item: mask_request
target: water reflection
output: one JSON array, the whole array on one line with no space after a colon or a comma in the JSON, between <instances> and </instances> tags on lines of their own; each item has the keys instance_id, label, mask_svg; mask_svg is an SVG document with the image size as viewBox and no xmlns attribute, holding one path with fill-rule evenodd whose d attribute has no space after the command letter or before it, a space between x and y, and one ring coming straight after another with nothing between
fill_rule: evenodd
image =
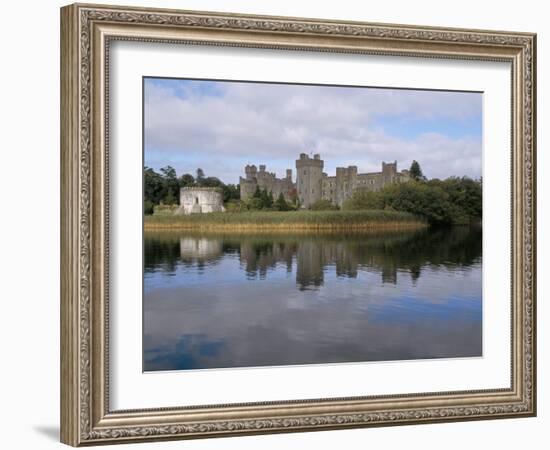
<instances>
[{"instance_id":1,"label":"water reflection","mask_svg":"<svg viewBox=\"0 0 550 450\"><path fill-rule=\"evenodd\" d=\"M265 279L270 271L274 272L283 265L290 274L296 264L296 284L301 290L323 286L324 274L328 267L333 267L337 276L356 278L359 270L378 270L383 283L397 283L397 270L407 271L415 282L421 275L423 266L439 267L468 267L481 261L481 228L456 227L395 234L371 234L277 235L233 235L229 234L187 235L181 237L176 234L147 234L145 241L145 270L150 273L158 269L172 273L179 266L195 266L198 270L217 263L229 254L237 255L248 279Z\"/></svg>"},{"instance_id":2,"label":"water reflection","mask_svg":"<svg viewBox=\"0 0 550 450\"><path fill-rule=\"evenodd\" d=\"M145 234L144 322L145 370L162 370L406 359L481 355L481 228L458 227L405 233L375 234L269 235L217 234Z\"/></svg>"}]
</instances>

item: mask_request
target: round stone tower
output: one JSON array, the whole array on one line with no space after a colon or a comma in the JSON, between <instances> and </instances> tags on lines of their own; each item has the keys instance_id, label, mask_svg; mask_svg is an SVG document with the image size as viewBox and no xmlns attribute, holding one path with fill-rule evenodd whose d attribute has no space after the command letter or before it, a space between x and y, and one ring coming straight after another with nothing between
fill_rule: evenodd
<instances>
[{"instance_id":1,"label":"round stone tower","mask_svg":"<svg viewBox=\"0 0 550 450\"><path fill-rule=\"evenodd\" d=\"M205 187L184 187L180 189L180 207L176 210L175 214L189 214L200 213L221 212L225 211L223 204L223 194L221 188Z\"/></svg>"},{"instance_id":2,"label":"round stone tower","mask_svg":"<svg viewBox=\"0 0 550 450\"><path fill-rule=\"evenodd\" d=\"M319 154L315 154L312 160L307 154L302 153L296 162L297 176L297 189L298 197L301 207L306 208L310 208L312 204L322 199L322 176L324 163Z\"/></svg>"}]
</instances>

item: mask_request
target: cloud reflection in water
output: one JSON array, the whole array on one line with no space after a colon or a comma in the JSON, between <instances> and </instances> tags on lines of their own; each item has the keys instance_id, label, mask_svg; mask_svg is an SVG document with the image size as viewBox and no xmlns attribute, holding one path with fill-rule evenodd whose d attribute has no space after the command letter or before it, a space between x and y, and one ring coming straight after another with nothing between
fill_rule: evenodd
<instances>
[{"instance_id":1,"label":"cloud reflection in water","mask_svg":"<svg viewBox=\"0 0 550 450\"><path fill-rule=\"evenodd\" d=\"M265 235L207 235L147 234L145 242L144 357L146 371L238 367L482 356L482 330L481 229L461 227L424 232L391 234Z\"/></svg>"}]
</instances>

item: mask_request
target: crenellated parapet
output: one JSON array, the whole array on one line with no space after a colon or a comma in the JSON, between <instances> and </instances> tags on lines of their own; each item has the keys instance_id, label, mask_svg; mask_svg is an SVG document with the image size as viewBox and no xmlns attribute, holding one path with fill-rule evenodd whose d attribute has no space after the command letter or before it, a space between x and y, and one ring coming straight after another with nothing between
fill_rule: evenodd
<instances>
[{"instance_id":1,"label":"crenellated parapet","mask_svg":"<svg viewBox=\"0 0 550 450\"><path fill-rule=\"evenodd\" d=\"M209 187L191 186L187 186L189 187L184 187L180 188L180 193L183 192L209 192L207 191L223 193L222 192L224 191L219 187Z\"/></svg>"},{"instance_id":2,"label":"crenellated parapet","mask_svg":"<svg viewBox=\"0 0 550 450\"><path fill-rule=\"evenodd\" d=\"M259 186L259 190L265 190L271 193L275 200L281 194L281 192L287 201L291 201L295 186L292 180L292 169L286 169L286 178L277 178L276 173L267 171L266 165L261 164L258 171L255 165L249 165L245 166L245 178L241 177L239 178L241 200L245 200L251 197Z\"/></svg>"},{"instance_id":3,"label":"crenellated parapet","mask_svg":"<svg viewBox=\"0 0 550 450\"><path fill-rule=\"evenodd\" d=\"M336 205L342 206L345 201L351 197L356 190L360 189L376 191L391 183L405 182L410 180L410 174L408 170L397 171L397 161L388 163L382 162L380 172L358 173L358 166L338 167L334 176L330 176L323 172L324 162L319 154L315 154L311 157L305 153L301 153L295 161L296 171L296 183L292 183L292 169L287 169L285 178L279 179L274 172L268 172L265 164L259 165L259 169L254 165L246 165L245 170L245 177L240 177L240 183L241 199L246 199L253 195L257 187L272 193L275 199L281 192L289 201L294 191L302 208L309 208L319 200L327 200Z\"/></svg>"},{"instance_id":4,"label":"crenellated parapet","mask_svg":"<svg viewBox=\"0 0 550 450\"><path fill-rule=\"evenodd\" d=\"M306 153L301 153L299 159L296 160L297 179L296 186L297 193L300 204L303 208L310 208L311 206L322 198L322 185L324 161L321 159L320 154L314 154L313 158L310 158Z\"/></svg>"}]
</instances>

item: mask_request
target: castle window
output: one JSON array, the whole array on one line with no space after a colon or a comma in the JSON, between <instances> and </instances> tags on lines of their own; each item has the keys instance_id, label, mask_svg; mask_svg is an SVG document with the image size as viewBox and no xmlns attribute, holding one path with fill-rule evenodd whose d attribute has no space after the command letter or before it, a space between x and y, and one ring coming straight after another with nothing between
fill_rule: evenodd
<instances>
[{"instance_id":1,"label":"castle window","mask_svg":"<svg viewBox=\"0 0 550 450\"><path fill-rule=\"evenodd\" d=\"M195 199L195 203L198 204L199 202L199 200L197 196Z\"/></svg>"},{"instance_id":2,"label":"castle window","mask_svg":"<svg viewBox=\"0 0 550 450\"><path fill-rule=\"evenodd\" d=\"M312 194L314 194L314 189L312 189Z\"/></svg>"},{"instance_id":3,"label":"castle window","mask_svg":"<svg viewBox=\"0 0 550 450\"><path fill-rule=\"evenodd\" d=\"M304 170L304 175L306 175L306 170Z\"/></svg>"}]
</instances>

